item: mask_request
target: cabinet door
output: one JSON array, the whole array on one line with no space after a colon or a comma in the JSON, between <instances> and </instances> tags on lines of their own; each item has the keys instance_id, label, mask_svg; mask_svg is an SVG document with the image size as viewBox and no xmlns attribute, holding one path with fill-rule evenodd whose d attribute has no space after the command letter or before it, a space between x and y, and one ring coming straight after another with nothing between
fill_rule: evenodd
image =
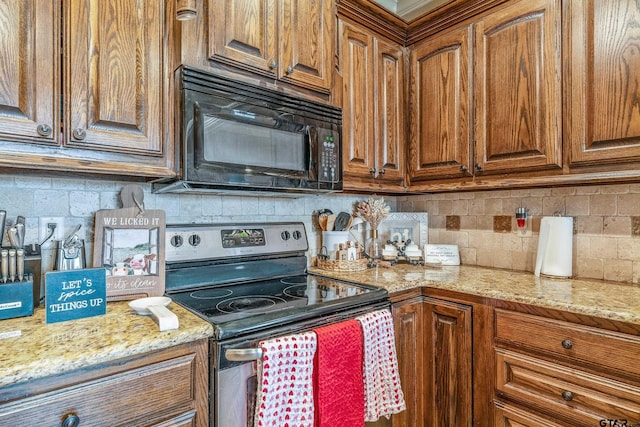
<instances>
[{"instance_id":1,"label":"cabinet door","mask_svg":"<svg viewBox=\"0 0 640 427\"><path fill-rule=\"evenodd\" d=\"M424 392L424 362L425 358L424 349L425 343L423 298L419 297L393 304L392 309L393 314L400 379L407 409L401 413L392 415L392 423L394 427L407 426L423 426L425 419Z\"/></svg>"},{"instance_id":2,"label":"cabinet door","mask_svg":"<svg viewBox=\"0 0 640 427\"><path fill-rule=\"evenodd\" d=\"M522 0L491 13L475 25L474 66L475 150L476 172L490 173L547 169L560 169L562 165L560 119L561 106L560 61L560 6L557 0Z\"/></svg>"},{"instance_id":3,"label":"cabinet door","mask_svg":"<svg viewBox=\"0 0 640 427\"><path fill-rule=\"evenodd\" d=\"M404 83L403 51L400 46L380 40L375 41L376 82L374 95L376 106L376 112L374 117L369 117L376 127L376 135L375 142L377 149L376 162L379 179L400 181L404 180L405 148L405 132Z\"/></svg>"},{"instance_id":4,"label":"cabinet door","mask_svg":"<svg viewBox=\"0 0 640 427\"><path fill-rule=\"evenodd\" d=\"M408 161L409 176L411 181L448 177L469 176L472 170L470 157L471 137L470 110L471 106L470 87L470 52L471 26L466 26L421 42L414 46L411 52L411 106L409 152Z\"/></svg>"},{"instance_id":5,"label":"cabinet door","mask_svg":"<svg viewBox=\"0 0 640 427\"><path fill-rule=\"evenodd\" d=\"M58 65L60 36L59 23L60 1L49 1L23 0L25 1L0 1L0 80L0 139L6 140L56 144L60 131L59 114L59 98L57 82L59 77L59 69Z\"/></svg>"},{"instance_id":6,"label":"cabinet door","mask_svg":"<svg viewBox=\"0 0 640 427\"><path fill-rule=\"evenodd\" d=\"M472 333L471 326L472 318L471 307L455 303L430 298L426 298L424 304L424 327L422 331L425 341L425 355L424 390L426 413L425 426L472 426Z\"/></svg>"},{"instance_id":7,"label":"cabinet door","mask_svg":"<svg viewBox=\"0 0 640 427\"><path fill-rule=\"evenodd\" d=\"M331 80L333 51L334 23L335 19L334 8L334 0L281 0L281 6L279 24L279 59L278 72L281 79L302 86L328 93L331 86Z\"/></svg>"},{"instance_id":8,"label":"cabinet door","mask_svg":"<svg viewBox=\"0 0 640 427\"><path fill-rule=\"evenodd\" d=\"M277 0L235 0L231 2L227 0L212 0L208 9L209 21L213 24L209 29L209 57L222 62L230 62L235 66L247 66L252 72L276 78L275 71L278 67L277 60Z\"/></svg>"},{"instance_id":9,"label":"cabinet door","mask_svg":"<svg viewBox=\"0 0 640 427\"><path fill-rule=\"evenodd\" d=\"M163 121L162 96L166 83L163 77L164 60L163 53L163 26L165 2L161 0L108 2L96 0L69 0L65 15L65 27L68 35L65 47L65 145L87 149L109 151L127 154L142 154L146 156L161 156L163 152L163 140L162 125Z\"/></svg>"},{"instance_id":10,"label":"cabinet door","mask_svg":"<svg viewBox=\"0 0 640 427\"><path fill-rule=\"evenodd\" d=\"M341 22L340 50L341 54L341 66L343 85L343 169L345 176L372 177L375 166L374 131L374 117L375 106L373 102L374 80L373 60L374 56L374 44L373 37L366 31L343 22Z\"/></svg>"},{"instance_id":11,"label":"cabinet door","mask_svg":"<svg viewBox=\"0 0 640 427\"><path fill-rule=\"evenodd\" d=\"M495 416L494 427L562 427L565 425L553 422L541 417L518 408L514 406L497 403L495 410Z\"/></svg>"},{"instance_id":12,"label":"cabinet door","mask_svg":"<svg viewBox=\"0 0 640 427\"><path fill-rule=\"evenodd\" d=\"M640 6L636 1L626 0L615 1L571 0L568 4L567 52L566 85L566 138L570 146L570 165L608 164L640 160L640 112L638 108L640 63L637 41L640 34L637 23L640 18Z\"/></svg>"}]
</instances>

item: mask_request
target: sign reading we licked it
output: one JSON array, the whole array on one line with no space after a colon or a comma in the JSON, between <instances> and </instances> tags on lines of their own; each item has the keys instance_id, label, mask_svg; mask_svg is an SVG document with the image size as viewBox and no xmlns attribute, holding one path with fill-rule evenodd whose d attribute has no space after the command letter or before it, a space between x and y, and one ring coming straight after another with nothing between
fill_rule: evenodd
<instances>
[{"instance_id":1,"label":"sign reading we licked it","mask_svg":"<svg viewBox=\"0 0 640 427\"><path fill-rule=\"evenodd\" d=\"M89 269L49 272L45 274L46 298L46 324L106 314L106 268Z\"/></svg>"}]
</instances>

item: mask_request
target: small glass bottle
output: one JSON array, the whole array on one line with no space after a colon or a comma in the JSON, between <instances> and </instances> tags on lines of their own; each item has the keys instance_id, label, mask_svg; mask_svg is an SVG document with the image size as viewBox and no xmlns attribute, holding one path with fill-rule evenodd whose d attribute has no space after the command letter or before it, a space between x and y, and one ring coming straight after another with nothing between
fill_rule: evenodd
<instances>
[{"instance_id":1,"label":"small glass bottle","mask_svg":"<svg viewBox=\"0 0 640 427\"><path fill-rule=\"evenodd\" d=\"M382 259L382 252L383 248L382 246L382 242L379 236L377 228L370 229L370 237L367 241L366 246L366 252L370 259Z\"/></svg>"}]
</instances>

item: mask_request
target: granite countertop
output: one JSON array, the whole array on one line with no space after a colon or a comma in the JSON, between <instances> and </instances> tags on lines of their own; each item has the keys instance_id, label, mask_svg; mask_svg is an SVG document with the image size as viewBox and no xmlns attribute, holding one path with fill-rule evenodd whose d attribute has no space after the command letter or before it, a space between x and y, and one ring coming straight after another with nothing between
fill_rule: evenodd
<instances>
[{"instance_id":1,"label":"granite countertop","mask_svg":"<svg viewBox=\"0 0 640 427\"><path fill-rule=\"evenodd\" d=\"M427 287L453 291L477 296L528 304L636 324L640 324L640 286L595 280L538 277L531 273L470 266L444 266L440 269L402 264L397 264L389 268L374 268L356 272L338 272L323 270L316 267L309 268L310 273L386 288L390 294L419 287Z\"/></svg>"},{"instance_id":2,"label":"granite countertop","mask_svg":"<svg viewBox=\"0 0 640 427\"><path fill-rule=\"evenodd\" d=\"M213 333L212 325L175 303L171 304L167 307L179 317L179 328L175 330L160 332L158 326L151 317L138 315L124 302L108 302L106 315L85 318L50 324L45 323L45 311L43 307L36 308L32 316L9 319L0 321L0 387L67 372L123 358L194 341L199 339L211 337Z\"/></svg>"}]
</instances>

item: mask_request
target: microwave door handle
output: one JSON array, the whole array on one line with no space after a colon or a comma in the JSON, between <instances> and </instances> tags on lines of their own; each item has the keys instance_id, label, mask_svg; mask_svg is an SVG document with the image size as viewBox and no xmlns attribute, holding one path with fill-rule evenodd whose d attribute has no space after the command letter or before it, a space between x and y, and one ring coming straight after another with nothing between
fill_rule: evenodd
<instances>
[{"instance_id":1,"label":"microwave door handle","mask_svg":"<svg viewBox=\"0 0 640 427\"><path fill-rule=\"evenodd\" d=\"M226 349L225 353L226 360L239 362L247 361L251 361L258 360L262 358L263 353L261 348L248 348L246 349Z\"/></svg>"}]
</instances>

